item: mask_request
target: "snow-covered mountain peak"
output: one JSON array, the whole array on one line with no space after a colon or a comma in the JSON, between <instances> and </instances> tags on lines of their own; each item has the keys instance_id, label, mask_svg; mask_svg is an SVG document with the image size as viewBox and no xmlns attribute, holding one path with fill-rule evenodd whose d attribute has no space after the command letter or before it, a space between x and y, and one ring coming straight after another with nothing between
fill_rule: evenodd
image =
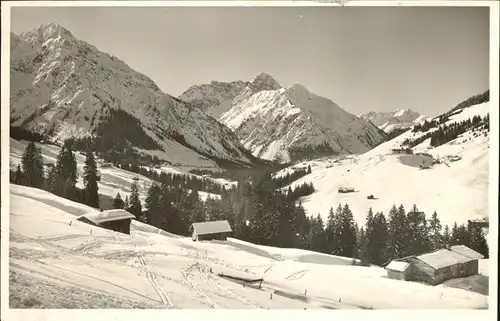
<instances>
[{"instance_id":1,"label":"snow-covered mountain peak","mask_svg":"<svg viewBox=\"0 0 500 321\"><path fill-rule=\"evenodd\" d=\"M39 28L25 32L20 35L24 40L34 45L37 44L46 44L47 41L52 39L76 41L76 39L71 32L59 24L55 22L48 23L42 24Z\"/></svg>"},{"instance_id":2,"label":"snow-covered mountain peak","mask_svg":"<svg viewBox=\"0 0 500 321\"><path fill-rule=\"evenodd\" d=\"M48 139L59 141L71 136L81 140L103 141L99 148L106 152L116 147L122 152L156 155L171 162L176 162L180 159L194 165L214 166L214 162L234 162L247 165L256 160L246 151L232 132L207 114L161 91L150 78L132 69L124 62L109 54L100 51L95 47L72 36L69 31L57 24L44 24L36 30L23 33L21 37L12 35L11 58L11 106L10 122L12 127L18 127L44 136ZM104 142L103 136L112 140Z\"/></svg>"},{"instance_id":3,"label":"snow-covered mountain peak","mask_svg":"<svg viewBox=\"0 0 500 321\"><path fill-rule=\"evenodd\" d=\"M404 129L409 128L415 124L419 123L425 119L425 117L416 112L411 109L396 109L396 110L385 112L379 112L371 111L362 115L358 116L371 122L385 132L389 133L396 129Z\"/></svg>"},{"instance_id":4,"label":"snow-covered mountain peak","mask_svg":"<svg viewBox=\"0 0 500 321\"><path fill-rule=\"evenodd\" d=\"M268 74L264 73L260 73L250 81L249 85L248 85L254 93L262 91L272 90L276 90L281 88L280 84L271 76Z\"/></svg>"}]
</instances>

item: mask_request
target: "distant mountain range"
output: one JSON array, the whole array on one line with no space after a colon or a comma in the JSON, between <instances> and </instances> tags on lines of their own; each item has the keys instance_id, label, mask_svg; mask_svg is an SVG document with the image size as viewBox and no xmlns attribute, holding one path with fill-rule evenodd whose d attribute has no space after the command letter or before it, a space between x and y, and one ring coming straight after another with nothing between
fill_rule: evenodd
<instances>
[{"instance_id":1,"label":"distant mountain range","mask_svg":"<svg viewBox=\"0 0 500 321\"><path fill-rule=\"evenodd\" d=\"M41 25L38 29L18 35L11 34L11 77L10 124L15 132L24 131L36 134L52 141L61 141L69 137L75 137L77 141L90 142L98 151L112 159L135 155L159 159L178 165L187 165L200 168L217 168L223 165L254 166L264 164L244 148L233 132L200 109L162 92L152 80L131 68L116 57L100 51L93 46L74 37L70 31L55 23Z\"/></svg>"},{"instance_id":2,"label":"distant mountain range","mask_svg":"<svg viewBox=\"0 0 500 321\"><path fill-rule=\"evenodd\" d=\"M311 157L349 153L363 153L384 141L386 135L370 122L349 113L342 109L332 101L309 92L304 86L297 84L284 88L268 74L262 73L250 81L237 81L229 83L214 82L208 84L191 87L179 96L180 100L192 103L217 118L235 132L244 146L252 152L254 156L283 163Z\"/></svg>"},{"instance_id":3,"label":"distant mountain range","mask_svg":"<svg viewBox=\"0 0 500 321\"><path fill-rule=\"evenodd\" d=\"M371 122L379 128L385 132L389 134L395 130L407 129L426 120L428 117L423 116L416 112L410 109L397 109L397 110L386 112L377 112L371 111L367 113L359 115L359 117Z\"/></svg>"}]
</instances>

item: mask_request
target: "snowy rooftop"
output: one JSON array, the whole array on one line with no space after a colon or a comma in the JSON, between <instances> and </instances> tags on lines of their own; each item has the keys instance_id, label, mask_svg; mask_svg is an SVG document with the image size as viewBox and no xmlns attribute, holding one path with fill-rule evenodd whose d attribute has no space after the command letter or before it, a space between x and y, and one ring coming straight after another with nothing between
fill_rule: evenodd
<instances>
[{"instance_id":1,"label":"snowy rooftop","mask_svg":"<svg viewBox=\"0 0 500 321\"><path fill-rule=\"evenodd\" d=\"M441 249L434 252L429 253L418 256L417 259L436 269L439 269L461 263L465 263L471 261L472 259L456 252L449 250L445 249Z\"/></svg>"},{"instance_id":2,"label":"snowy rooftop","mask_svg":"<svg viewBox=\"0 0 500 321\"><path fill-rule=\"evenodd\" d=\"M121 220L130 218L131 219L135 218L134 215L122 209L114 209L112 210L106 210L101 212L99 211L91 212L80 216L76 219L85 218L96 224L100 224L105 222Z\"/></svg>"},{"instance_id":3,"label":"snowy rooftop","mask_svg":"<svg viewBox=\"0 0 500 321\"><path fill-rule=\"evenodd\" d=\"M192 226L197 235L201 235L219 233L228 232L232 232L232 230L227 220L223 220L221 221L215 221L205 222L193 223Z\"/></svg>"},{"instance_id":4,"label":"snowy rooftop","mask_svg":"<svg viewBox=\"0 0 500 321\"><path fill-rule=\"evenodd\" d=\"M483 259L484 257L483 255L463 245L454 245L456 246L451 246L451 250L462 255L472 259L474 260L479 259Z\"/></svg>"},{"instance_id":5,"label":"snowy rooftop","mask_svg":"<svg viewBox=\"0 0 500 321\"><path fill-rule=\"evenodd\" d=\"M401 272L405 272L410 265L410 263L398 261L392 260L389 265L386 266L386 269L389 270Z\"/></svg>"}]
</instances>

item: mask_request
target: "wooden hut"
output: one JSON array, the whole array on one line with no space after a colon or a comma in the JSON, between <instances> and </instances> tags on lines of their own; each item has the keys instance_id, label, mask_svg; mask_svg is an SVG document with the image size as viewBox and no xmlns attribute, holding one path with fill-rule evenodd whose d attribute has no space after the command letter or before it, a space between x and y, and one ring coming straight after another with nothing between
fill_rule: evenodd
<instances>
[{"instance_id":1,"label":"wooden hut","mask_svg":"<svg viewBox=\"0 0 500 321\"><path fill-rule=\"evenodd\" d=\"M424 282L431 285L437 285L449 279L465 277L478 274L478 260L484 257L482 255L463 245L459 245L448 249L442 249L417 256L411 256L397 260L409 263L410 265L406 280ZM395 275L393 271L390 275Z\"/></svg>"},{"instance_id":2,"label":"wooden hut","mask_svg":"<svg viewBox=\"0 0 500 321\"><path fill-rule=\"evenodd\" d=\"M225 241L232 231L232 230L227 220L222 220L218 221L203 222L193 223L190 228L190 232L192 233L192 241L215 240L221 240Z\"/></svg>"},{"instance_id":3,"label":"wooden hut","mask_svg":"<svg viewBox=\"0 0 500 321\"><path fill-rule=\"evenodd\" d=\"M130 234L130 229L131 219L135 218L134 215L122 209L113 209L111 210L101 211L97 211L85 214L78 217L77 220L93 225L101 227L107 229L119 232L126 234Z\"/></svg>"},{"instance_id":4,"label":"wooden hut","mask_svg":"<svg viewBox=\"0 0 500 321\"><path fill-rule=\"evenodd\" d=\"M387 271L387 275L389 279L403 280L405 281L410 279L411 267L411 263L405 262L404 261L392 260L385 268Z\"/></svg>"}]
</instances>

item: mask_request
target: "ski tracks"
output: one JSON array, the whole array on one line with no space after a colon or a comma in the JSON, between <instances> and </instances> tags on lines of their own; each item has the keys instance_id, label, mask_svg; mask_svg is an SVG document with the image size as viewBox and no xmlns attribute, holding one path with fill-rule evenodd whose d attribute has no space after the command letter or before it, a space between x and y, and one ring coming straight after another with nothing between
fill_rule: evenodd
<instances>
[{"instance_id":1,"label":"ski tracks","mask_svg":"<svg viewBox=\"0 0 500 321\"><path fill-rule=\"evenodd\" d=\"M215 281L213 277L207 273L205 271L209 269L209 267L202 261L202 257L201 257L198 252L198 256L200 265L198 265L198 269L199 269L201 275L219 289L224 291L241 302L245 305L252 306L256 308L262 308L261 306L257 304L253 304L253 303L238 295L221 284L219 282Z\"/></svg>"},{"instance_id":2,"label":"ski tracks","mask_svg":"<svg viewBox=\"0 0 500 321\"><path fill-rule=\"evenodd\" d=\"M147 263L144 257L141 253L138 253L138 257L140 262L144 268L146 272L146 277L148 281L153 287L158 294L163 303L169 306L169 307L173 307L173 305L169 297L165 292L161 286L157 283L155 275Z\"/></svg>"},{"instance_id":3,"label":"ski tracks","mask_svg":"<svg viewBox=\"0 0 500 321\"><path fill-rule=\"evenodd\" d=\"M209 274L210 273L205 272L211 268L204 262L202 256L197 252L188 251L188 256L195 259L195 264L192 264L188 270L192 268L197 267L200 274L203 278L213 284L217 289L225 292L230 295L231 298L235 298L242 303L247 306L251 306L255 308L262 308L259 304L255 304L236 294L232 291L218 282ZM202 295L208 298L204 292L200 290ZM193 283L189 279L188 280L192 285ZM217 308L216 306L213 308ZM209 301L213 302L212 300Z\"/></svg>"},{"instance_id":4,"label":"ski tracks","mask_svg":"<svg viewBox=\"0 0 500 321\"><path fill-rule=\"evenodd\" d=\"M161 286L160 286L156 280L156 276L147 263L145 258L141 251L137 249L136 244L133 244L135 251L140 263L144 269L146 273L146 278L151 285L155 290L163 303L164 304L171 308L173 307L172 301ZM122 240L113 234L113 237L116 242L123 245Z\"/></svg>"},{"instance_id":5,"label":"ski tracks","mask_svg":"<svg viewBox=\"0 0 500 321\"><path fill-rule=\"evenodd\" d=\"M215 309L219 308L217 304L207 296L207 294L192 281L189 277L185 271L181 271L181 273L184 279L189 283L191 287L203 297L211 307ZM194 266L192 264L189 269Z\"/></svg>"}]
</instances>

